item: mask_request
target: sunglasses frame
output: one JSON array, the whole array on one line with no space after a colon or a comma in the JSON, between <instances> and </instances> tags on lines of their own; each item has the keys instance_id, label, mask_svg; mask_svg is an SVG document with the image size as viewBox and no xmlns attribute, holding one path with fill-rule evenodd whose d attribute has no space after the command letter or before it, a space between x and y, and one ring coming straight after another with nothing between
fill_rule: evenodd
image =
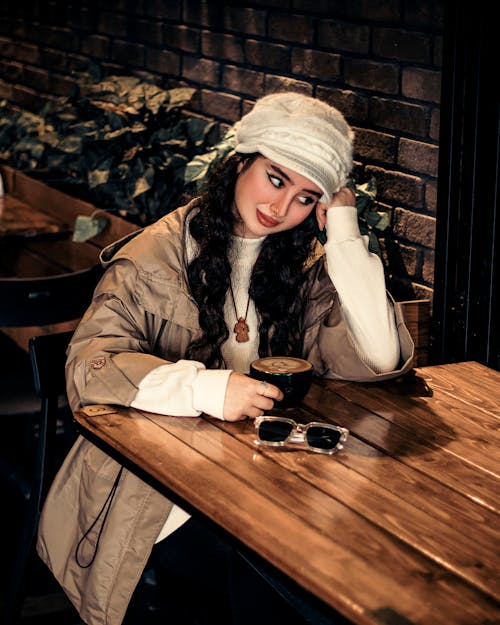
<instances>
[{"instance_id":1,"label":"sunglasses frame","mask_svg":"<svg viewBox=\"0 0 500 625\"><path fill-rule=\"evenodd\" d=\"M266 447L282 448L288 445L302 445L308 450L318 453L326 454L330 455L342 449L349 434L349 430L345 428L328 423L315 421L305 424L301 424L288 417L272 416L263 415L255 419L254 426L257 434L257 438L253 440L256 445ZM333 449L324 449L311 446L307 439L307 430L314 426L335 430L341 434L338 442ZM292 430L283 441L268 441L262 440L259 436L259 429L262 422L271 422L278 422L287 423L292 426ZM303 439L299 442L290 440L298 434Z\"/></svg>"}]
</instances>

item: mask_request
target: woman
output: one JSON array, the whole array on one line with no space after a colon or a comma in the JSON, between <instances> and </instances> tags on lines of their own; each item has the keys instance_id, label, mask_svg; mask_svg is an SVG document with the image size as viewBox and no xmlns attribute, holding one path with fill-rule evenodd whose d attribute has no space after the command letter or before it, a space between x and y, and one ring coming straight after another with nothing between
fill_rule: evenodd
<instances>
[{"instance_id":1,"label":"woman","mask_svg":"<svg viewBox=\"0 0 500 625\"><path fill-rule=\"evenodd\" d=\"M252 359L269 354L290 354L310 359L318 376L363 381L380 380L400 375L411 367L413 344L395 306L387 297L381 260L370 252L358 229L354 195L345 185L352 166L352 131L339 111L314 98L291 92L262 97L238 125L236 151L211 177L206 192L149 227L103 250L102 259L106 272L72 340L67 361L68 394L72 408L96 402L124 405L170 415L197 416L203 413L232 422L264 414L281 396L279 389L244 376ZM197 554L207 549L205 580L220 573L208 597L221 588L231 553L189 516L84 439L78 439L60 471L44 506L37 549L87 623L121 624L132 593L150 556L172 584L192 544ZM214 617L216 622L232 622L230 601L234 588L227 585L215 602L219 606L227 600L227 614ZM328 233L323 253L315 238L319 227Z\"/></svg>"}]
</instances>

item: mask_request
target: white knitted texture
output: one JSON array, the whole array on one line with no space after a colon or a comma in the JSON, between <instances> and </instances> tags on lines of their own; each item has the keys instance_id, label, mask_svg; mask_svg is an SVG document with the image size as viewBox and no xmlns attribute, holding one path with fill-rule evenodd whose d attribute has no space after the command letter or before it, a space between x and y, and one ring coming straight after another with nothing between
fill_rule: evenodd
<instances>
[{"instance_id":1,"label":"white knitted texture","mask_svg":"<svg viewBox=\"0 0 500 625\"><path fill-rule=\"evenodd\" d=\"M254 108L236 125L236 152L249 154L256 152L304 176L316 184L323 192L322 201L329 203L333 194L345 185L353 165L352 146L354 134L341 113L333 107L320 100L297 93L279 93L263 97L256 102Z\"/></svg>"}]
</instances>

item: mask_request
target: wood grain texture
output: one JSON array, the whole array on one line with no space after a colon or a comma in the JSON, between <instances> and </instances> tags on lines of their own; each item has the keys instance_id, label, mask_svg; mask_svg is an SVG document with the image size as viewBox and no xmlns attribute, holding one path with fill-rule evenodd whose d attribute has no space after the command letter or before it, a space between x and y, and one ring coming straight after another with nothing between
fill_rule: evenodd
<instances>
[{"instance_id":1,"label":"wood grain texture","mask_svg":"<svg viewBox=\"0 0 500 625\"><path fill-rule=\"evenodd\" d=\"M500 568L498 502L499 496L498 453L494 454L498 433L499 374L474 363L421 368L405 380L373 385L317 380L302 407L289 413L299 420L308 421L320 418L352 429L344 450L330 457L307 452L264 450L254 446L253 422L228 423L208 418L184 418L155 415L117 406L114 414L91 418L78 411L75 416L82 429L93 433L205 515L357 625L389 623L484 625L500 622ZM478 377L489 394L487 408L473 382Z\"/></svg>"}]
</instances>

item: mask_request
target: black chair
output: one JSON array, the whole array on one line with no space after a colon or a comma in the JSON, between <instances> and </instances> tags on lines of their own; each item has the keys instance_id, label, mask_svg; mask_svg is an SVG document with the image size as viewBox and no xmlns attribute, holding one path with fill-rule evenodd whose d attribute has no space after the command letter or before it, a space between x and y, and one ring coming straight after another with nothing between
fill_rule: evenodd
<instances>
[{"instance_id":1,"label":"black chair","mask_svg":"<svg viewBox=\"0 0 500 625\"><path fill-rule=\"evenodd\" d=\"M12 531L20 535L20 540L9 539L2 561L1 573L6 577L1 588L6 591L2 621L3 625L11 625L18 620L24 595L24 584L29 568L42 500L55 468L55 447L60 448L62 455L73 437L71 418L61 419L66 408L64 374L65 349L72 332L59 335L44 335L31 340L30 355L4 334L0 333L0 418L2 429L0 444L0 486L4 487L12 505L9 516L20 521ZM90 303L94 289L102 273L101 266L93 266L81 271L37 278L0 277L0 327L44 326L80 318Z\"/></svg>"},{"instance_id":2,"label":"black chair","mask_svg":"<svg viewBox=\"0 0 500 625\"><path fill-rule=\"evenodd\" d=\"M11 487L14 487L23 504L23 508L17 547L7 582L6 602L2 621L3 625L11 625L19 619L23 600L27 570L31 559L34 555L34 547L41 507L49 485L73 438L71 413L65 401L65 370L66 350L73 332L64 332L39 336L30 339L30 354L33 372L35 391L41 404L34 430L36 439L33 451L32 467L17 470L14 481L12 477L15 468L10 468L11 474ZM58 428L66 434L64 442L56 451L56 441ZM61 421L66 418L66 422L61 429Z\"/></svg>"},{"instance_id":3,"label":"black chair","mask_svg":"<svg viewBox=\"0 0 500 625\"><path fill-rule=\"evenodd\" d=\"M35 278L0 277L0 296L2 300L0 307L0 326L40 326L80 318L90 302L93 291L103 271L99 264L79 271Z\"/></svg>"}]
</instances>

